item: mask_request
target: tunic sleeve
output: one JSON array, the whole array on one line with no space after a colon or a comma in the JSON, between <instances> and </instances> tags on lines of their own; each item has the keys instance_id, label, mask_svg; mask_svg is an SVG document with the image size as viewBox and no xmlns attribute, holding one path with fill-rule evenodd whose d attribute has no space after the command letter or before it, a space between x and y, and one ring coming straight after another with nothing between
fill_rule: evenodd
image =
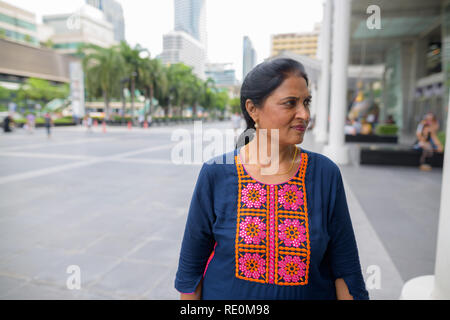
<instances>
[{"instance_id":1,"label":"tunic sleeve","mask_svg":"<svg viewBox=\"0 0 450 320\"><path fill-rule=\"evenodd\" d=\"M368 292L365 287L365 283L362 275L357 246L352 225L348 207L344 188L340 171L337 168L336 191L334 201L330 208L331 214L329 221L330 240L329 245L329 249L331 264L331 268L334 279L341 278L345 281L350 293L355 300L369 300Z\"/></svg>"},{"instance_id":2,"label":"tunic sleeve","mask_svg":"<svg viewBox=\"0 0 450 320\"><path fill-rule=\"evenodd\" d=\"M209 257L214 247L214 239L212 231L212 227L215 220L213 197L213 182L210 177L208 171L212 165L204 163L200 171L194 190L188 213L181 249L178 268L175 281L175 288L182 293L193 293L197 287L201 279Z\"/></svg>"}]
</instances>

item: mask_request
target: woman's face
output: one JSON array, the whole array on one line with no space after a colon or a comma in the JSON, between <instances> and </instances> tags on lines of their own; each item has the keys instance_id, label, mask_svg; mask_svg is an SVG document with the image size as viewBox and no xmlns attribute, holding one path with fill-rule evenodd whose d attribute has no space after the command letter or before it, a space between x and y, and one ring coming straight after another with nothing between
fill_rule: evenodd
<instances>
[{"instance_id":1,"label":"woman's face","mask_svg":"<svg viewBox=\"0 0 450 320\"><path fill-rule=\"evenodd\" d=\"M285 79L281 85L268 96L262 108L253 108L254 115L250 113L259 125L259 129L267 129L268 140L271 135L270 129L279 129L279 142L280 146L285 146L295 144L299 144L303 142L303 138L310 119L310 114L309 105L311 101L311 97L308 90L305 78L293 75Z\"/></svg>"}]
</instances>

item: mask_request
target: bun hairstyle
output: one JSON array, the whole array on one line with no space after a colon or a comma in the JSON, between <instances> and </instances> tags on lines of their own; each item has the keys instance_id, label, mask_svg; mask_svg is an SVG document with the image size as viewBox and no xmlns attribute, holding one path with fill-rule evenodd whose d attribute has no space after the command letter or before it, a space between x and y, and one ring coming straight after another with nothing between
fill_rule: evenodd
<instances>
[{"instance_id":1,"label":"bun hairstyle","mask_svg":"<svg viewBox=\"0 0 450 320\"><path fill-rule=\"evenodd\" d=\"M303 65L298 61L288 58L277 58L277 59L266 61L259 64L249 72L245 78L241 87L240 98L240 105L242 113L246 122L246 128L243 133L239 136L236 146L237 149L247 144L253 139L255 131L255 123L249 114L246 109L246 102L249 98L257 108L262 108L267 97L282 84L285 79L292 75L296 75L305 79L307 84L309 83L308 78Z\"/></svg>"}]
</instances>

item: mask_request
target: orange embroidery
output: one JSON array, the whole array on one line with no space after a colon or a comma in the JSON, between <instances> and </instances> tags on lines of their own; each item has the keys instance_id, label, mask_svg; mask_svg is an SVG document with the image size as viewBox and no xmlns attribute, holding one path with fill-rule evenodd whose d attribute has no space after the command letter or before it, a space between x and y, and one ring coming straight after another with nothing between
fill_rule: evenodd
<instances>
[{"instance_id":1,"label":"orange embroidery","mask_svg":"<svg viewBox=\"0 0 450 320\"><path fill-rule=\"evenodd\" d=\"M257 181L248 174L240 161L240 156L236 154L235 159L238 176L238 207L235 246L236 274L237 278L255 282L283 285L306 285L308 281L308 276L310 260L310 247L307 202L305 184L305 175L309 156L303 152L299 171L290 181L280 184L264 184Z\"/></svg>"}]
</instances>

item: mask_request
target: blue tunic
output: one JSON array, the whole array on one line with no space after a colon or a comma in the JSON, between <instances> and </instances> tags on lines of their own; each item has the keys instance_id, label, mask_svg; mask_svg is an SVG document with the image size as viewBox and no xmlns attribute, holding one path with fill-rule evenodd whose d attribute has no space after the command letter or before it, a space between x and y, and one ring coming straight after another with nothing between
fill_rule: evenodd
<instances>
[{"instance_id":1,"label":"blue tunic","mask_svg":"<svg viewBox=\"0 0 450 320\"><path fill-rule=\"evenodd\" d=\"M301 162L295 175L288 181L278 184L263 184L248 174L241 162L239 148L203 163L193 194L186 224L174 287L181 293L192 293L203 278L202 299L254 299L336 299L335 279L343 278L353 299L369 299L362 274L357 247L348 208L340 170L331 160L320 154L301 149Z\"/></svg>"}]
</instances>

